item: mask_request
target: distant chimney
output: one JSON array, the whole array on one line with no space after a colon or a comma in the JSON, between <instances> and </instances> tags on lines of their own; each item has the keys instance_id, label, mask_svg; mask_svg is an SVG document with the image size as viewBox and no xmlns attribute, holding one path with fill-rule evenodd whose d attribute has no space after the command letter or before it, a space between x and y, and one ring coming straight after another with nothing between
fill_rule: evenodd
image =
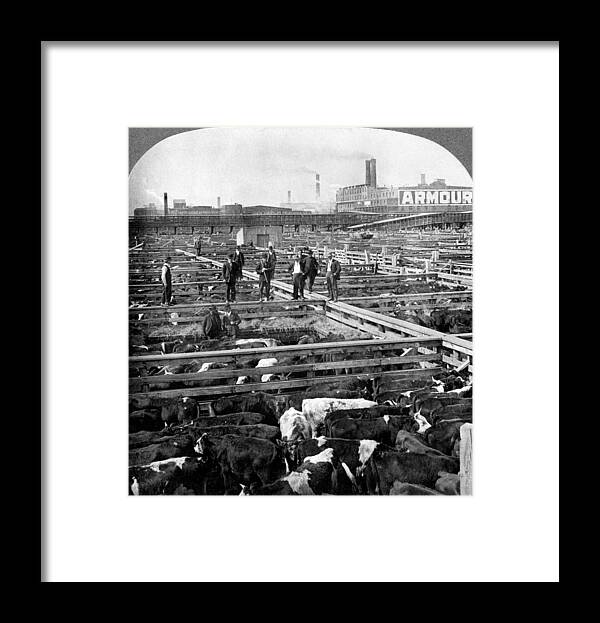
<instances>
[{"instance_id":1,"label":"distant chimney","mask_svg":"<svg viewBox=\"0 0 600 623\"><path fill-rule=\"evenodd\" d=\"M168 199L167 192L164 192L164 216L168 216Z\"/></svg>"},{"instance_id":2,"label":"distant chimney","mask_svg":"<svg viewBox=\"0 0 600 623\"><path fill-rule=\"evenodd\" d=\"M288 196L288 203L291 203L291 190L288 190L287 194Z\"/></svg>"},{"instance_id":3,"label":"distant chimney","mask_svg":"<svg viewBox=\"0 0 600 623\"><path fill-rule=\"evenodd\" d=\"M221 200L220 196L218 197L217 198L217 208L220 209L221 207Z\"/></svg>"},{"instance_id":4,"label":"distant chimney","mask_svg":"<svg viewBox=\"0 0 600 623\"><path fill-rule=\"evenodd\" d=\"M316 177L316 200L319 201L320 199L320 176L317 172Z\"/></svg>"},{"instance_id":5,"label":"distant chimney","mask_svg":"<svg viewBox=\"0 0 600 623\"><path fill-rule=\"evenodd\" d=\"M376 159L370 159L365 161L365 168L366 172L365 183L368 186L376 187Z\"/></svg>"},{"instance_id":6,"label":"distant chimney","mask_svg":"<svg viewBox=\"0 0 600 623\"><path fill-rule=\"evenodd\" d=\"M426 176L423 172L420 176L421 180L421 185L424 186L426 185Z\"/></svg>"}]
</instances>

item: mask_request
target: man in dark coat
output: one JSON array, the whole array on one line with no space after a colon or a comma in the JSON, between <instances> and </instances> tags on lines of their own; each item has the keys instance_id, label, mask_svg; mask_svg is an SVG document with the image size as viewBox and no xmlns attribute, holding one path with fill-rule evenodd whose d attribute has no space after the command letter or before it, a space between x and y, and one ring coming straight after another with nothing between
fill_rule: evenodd
<instances>
[{"instance_id":1,"label":"man in dark coat","mask_svg":"<svg viewBox=\"0 0 600 623\"><path fill-rule=\"evenodd\" d=\"M255 271L259 274L259 286L260 300L261 302L269 300L270 296L270 284L272 272L274 271L273 260L266 252L263 257L259 261Z\"/></svg>"},{"instance_id":2,"label":"man in dark coat","mask_svg":"<svg viewBox=\"0 0 600 623\"><path fill-rule=\"evenodd\" d=\"M333 257L333 253L329 253L326 268L326 279L329 296L329 300L337 302L338 296L338 282L341 271L341 264Z\"/></svg>"},{"instance_id":3,"label":"man in dark coat","mask_svg":"<svg viewBox=\"0 0 600 623\"><path fill-rule=\"evenodd\" d=\"M207 315L203 319L201 327L203 337L215 339L221 337L222 326L221 319L215 306L211 306Z\"/></svg>"},{"instance_id":4,"label":"man in dark coat","mask_svg":"<svg viewBox=\"0 0 600 623\"><path fill-rule=\"evenodd\" d=\"M241 325L241 318L236 310L232 310L231 306L227 303L224 308L225 313L222 319L222 324L223 330L227 332L227 335L236 339L238 334L239 328L240 323Z\"/></svg>"},{"instance_id":5,"label":"man in dark coat","mask_svg":"<svg viewBox=\"0 0 600 623\"><path fill-rule=\"evenodd\" d=\"M313 256L313 251L309 249L307 254L304 259L304 272L307 274L308 288L309 293L312 293L312 291L315 279L319 271L319 263L317 259Z\"/></svg>"},{"instance_id":6,"label":"man in dark coat","mask_svg":"<svg viewBox=\"0 0 600 623\"><path fill-rule=\"evenodd\" d=\"M167 306L171 303L172 295L172 279L170 261L171 263L171 257L167 257L163 265L161 273L161 282L163 287L162 291L161 306Z\"/></svg>"},{"instance_id":7,"label":"man in dark coat","mask_svg":"<svg viewBox=\"0 0 600 623\"><path fill-rule=\"evenodd\" d=\"M236 269L233 263L233 254L229 254L227 261L223 265L222 273L226 286L226 302L234 302L236 295L235 285L237 277Z\"/></svg>"},{"instance_id":8,"label":"man in dark coat","mask_svg":"<svg viewBox=\"0 0 600 623\"><path fill-rule=\"evenodd\" d=\"M242 279L242 272L245 261L244 254L242 253L240 245L237 245L233 255L233 260L232 260L235 270L237 279Z\"/></svg>"},{"instance_id":9,"label":"man in dark coat","mask_svg":"<svg viewBox=\"0 0 600 623\"><path fill-rule=\"evenodd\" d=\"M199 235L195 243L196 255L197 257L201 255L201 238Z\"/></svg>"}]
</instances>

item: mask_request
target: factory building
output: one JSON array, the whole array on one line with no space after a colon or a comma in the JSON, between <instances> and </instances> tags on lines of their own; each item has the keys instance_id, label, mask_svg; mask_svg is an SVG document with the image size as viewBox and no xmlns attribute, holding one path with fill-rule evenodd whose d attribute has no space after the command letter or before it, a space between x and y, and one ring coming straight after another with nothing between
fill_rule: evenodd
<instances>
[{"instance_id":1,"label":"factory building","mask_svg":"<svg viewBox=\"0 0 600 623\"><path fill-rule=\"evenodd\" d=\"M444 179L439 178L428 184L425 174L421 174L420 183L414 186L377 186L376 165L376 159L365 160L365 183L339 189L336 194L336 208L338 212L358 212L384 214L404 214L430 212L442 212L463 211L472 209L473 188L468 187L448 185Z\"/></svg>"}]
</instances>

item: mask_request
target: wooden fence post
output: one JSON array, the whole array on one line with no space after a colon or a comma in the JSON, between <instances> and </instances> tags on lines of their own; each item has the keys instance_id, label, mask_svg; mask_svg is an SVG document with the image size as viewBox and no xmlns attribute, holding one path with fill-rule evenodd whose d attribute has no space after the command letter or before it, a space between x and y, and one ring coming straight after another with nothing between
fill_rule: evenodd
<instances>
[{"instance_id":1,"label":"wooden fence post","mask_svg":"<svg viewBox=\"0 0 600 623\"><path fill-rule=\"evenodd\" d=\"M472 423L465 423L460 428L460 470L459 474L460 480L460 495L472 495Z\"/></svg>"}]
</instances>

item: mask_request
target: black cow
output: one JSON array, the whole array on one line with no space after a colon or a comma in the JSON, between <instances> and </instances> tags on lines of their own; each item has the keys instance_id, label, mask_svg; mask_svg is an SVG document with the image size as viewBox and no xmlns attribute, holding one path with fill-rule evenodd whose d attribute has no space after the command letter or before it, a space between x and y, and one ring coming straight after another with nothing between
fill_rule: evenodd
<instances>
[{"instance_id":1,"label":"black cow","mask_svg":"<svg viewBox=\"0 0 600 623\"><path fill-rule=\"evenodd\" d=\"M232 413L224 415L208 416L204 416L197 418L194 422L194 427L200 429L205 427L226 426L231 426L252 425L265 423L268 418L265 414L253 412L240 412L238 413Z\"/></svg>"},{"instance_id":2,"label":"black cow","mask_svg":"<svg viewBox=\"0 0 600 623\"><path fill-rule=\"evenodd\" d=\"M224 397L212 402L210 406L211 414L218 415L243 412L250 412L263 413L268 417L265 423L276 425L281 415L288 406L288 401L286 397L273 395L263 392L254 392L252 393L235 395Z\"/></svg>"},{"instance_id":3,"label":"black cow","mask_svg":"<svg viewBox=\"0 0 600 623\"><path fill-rule=\"evenodd\" d=\"M444 454L451 456L458 456L458 449L460 438L460 427L465 424L465 421L460 419L454 419L450 421L440 421L423 432L423 437L426 444L440 451Z\"/></svg>"},{"instance_id":4,"label":"black cow","mask_svg":"<svg viewBox=\"0 0 600 623\"><path fill-rule=\"evenodd\" d=\"M154 462L172 458L186 456L193 456L194 438L190 435L177 435L179 436L165 437L156 443L129 450L129 466L144 465Z\"/></svg>"},{"instance_id":5,"label":"black cow","mask_svg":"<svg viewBox=\"0 0 600 623\"><path fill-rule=\"evenodd\" d=\"M267 440L228 434L218 438L209 437L205 432L198 440L195 449L204 462L218 464L226 492L239 492L239 483L249 486L253 483L265 485L285 474L285 464L282 454L277 445Z\"/></svg>"},{"instance_id":6,"label":"black cow","mask_svg":"<svg viewBox=\"0 0 600 623\"><path fill-rule=\"evenodd\" d=\"M408 414L407 410L402 407L398 407L387 405L378 405L373 407L354 409L344 409L336 410L326 414L323 423L327 432L327 426L337 420L349 417L355 419L375 419L387 415L394 415L399 416ZM336 436L325 432L326 436L332 437Z\"/></svg>"},{"instance_id":7,"label":"black cow","mask_svg":"<svg viewBox=\"0 0 600 623\"><path fill-rule=\"evenodd\" d=\"M433 456L440 456L444 457L448 456L438 450L429 446L424 442L423 435L417 433L413 433L402 430L398 432L395 442L395 449L400 452L409 452L417 454L423 454Z\"/></svg>"},{"instance_id":8,"label":"black cow","mask_svg":"<svg viewBox=\"0 0 600 623\"><path fill-rule=\"evenodd\" d=\"M224 425L209 427L194 427L193 432L199 438L202 434L207 433L212 437L218 437L227 434L231 434L264 439L274 442L280 438L280 430L278 427L265 424L255 424L251 425Z\"/></svg>"},{"instance_id":9,"label":"black cow","mask_svg":"<svg viewBox=\"0 0 600 623\"><path fill-rule=\"evenodd\" d=\"M365 439L374 440L389 446L393 446L399 431L404 430L411 432L418 430L418 425L412 417L408 416L385 416L372 419L356 419L348 417L336 420L330 423L326 435L329 437L360 440Z\"/></svg>"},{"instance_id":10,"label":"black cow","mask_svg":"<svg viewBox=\"0 0 600 623\"><path fill-rule=\"evenodd\" d=\"M457 472L459 468L458 460L448 457L438 457L409 453L402 453L377 447L366 463L364 471L364 476L366 491L370 494L389 495L395 481L405 482L433 488L438 478L438 471Z\"/></svg>"},{"instance_id":11,"label":"black cow","mask_svg":"<svg viewBox=\"0 0 600 623\"><path fill-rule=\"evenodd\" d=\"M176 401L162 407L161 412L161 419L168 425L170 424L191 422L191 421L199 416L199 410L197 401L192 398L184 397L179 397Z\"/></svg>"},{"instance_id":12,"label":"black cow","mask_svg":"<svg viewBox=\"0 0 600 623\"><path fill-rule=\"evenodd\" d=\"M438 479L435 484L436 491L446 495L460 495L460 478L457 474L440 471Z\"/></svg>"},{"instance_id":13,"label":"black cow","mask_svg":"<svg viewBox=\"0 0 600 623\"><path fill-rule=\"evenodd\" d=\"M134 433L140 431L155 431L160 429L164 426L164 422L162 421L160 412L156 409L140 409L129 414L129 432Z\"/></svg>"},{"instance_id":14,"label":"black cow","mask_svg":"<svg viewBox=\"0 0 600 623\"><path fill-rule=\"evenodd\" d=\"M148 465L131 467L129 471L129 492L133 495L166 495L185 494L191 490L196 494L202 494L205 488L204 477L206 470L201 460L195 457L179 457L153 463Z\"/></svg>"}]
</instances>

